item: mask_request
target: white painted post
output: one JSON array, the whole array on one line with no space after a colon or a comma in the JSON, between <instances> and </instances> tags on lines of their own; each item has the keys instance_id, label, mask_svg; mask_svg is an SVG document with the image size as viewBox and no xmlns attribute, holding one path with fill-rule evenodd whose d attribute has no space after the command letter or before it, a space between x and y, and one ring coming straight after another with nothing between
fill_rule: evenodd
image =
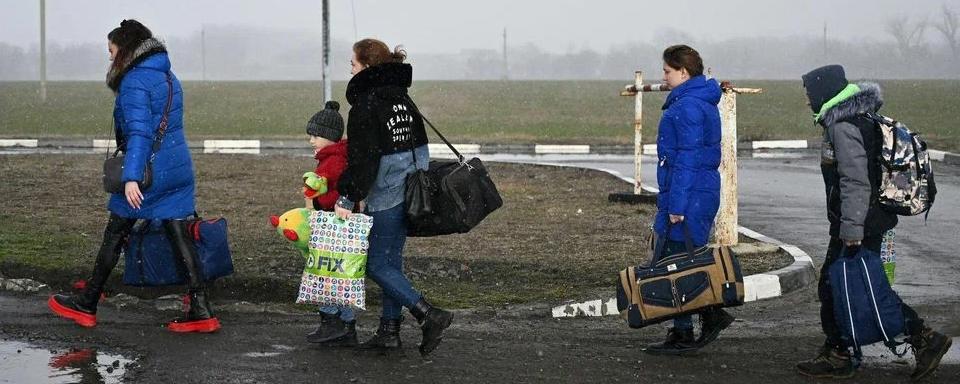
<instances>
[{"instance_id":1,"label":"white painted post","mask_svg":"<svg viewBox=\"0 0 960 384\"><path fill-rule=\"evenodd\" d=\"M330 66L330 47L329 0L322 0L322 79L324 96L323 97L324 102L332 100L332 82Z\"/></svg>"},{"instance_id":2,"label":"white painted post","mask_svg":"<svg viewBox=\"0 0 960 384\"><path fill-rule=\"evenodd\" d=\"M643 193L641 185L641 160L643 147L642 138L642 91L641 93L643 76L641 71L635 71L635 78L634 89L638 91L635 92L635 119L634 123L635 135L635 169L634 180L635 178L634 194L639 195Z\"/></svg>"},{"instance_id":3,"label":"white painted post","mask_svg":"<svg viewBox=\"0 0 960 384\"><path fill-rule=\"evenodd\" d=\"M720 206L715 225L715 240L719 245L730 246L738 244L738 220L737 171L737 118L736 103L737 93L732 89L725 89L719 105L721 117L721 161L719 169L721 179Z\"/></svg>"}]
</instances>

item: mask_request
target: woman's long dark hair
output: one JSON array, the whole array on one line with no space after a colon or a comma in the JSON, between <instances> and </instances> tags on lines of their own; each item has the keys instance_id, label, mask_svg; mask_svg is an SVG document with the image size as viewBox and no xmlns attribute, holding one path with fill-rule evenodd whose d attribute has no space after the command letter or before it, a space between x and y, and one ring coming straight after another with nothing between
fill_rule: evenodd
<instances>
[{"instance_id":1,"label":"woman's long dark hair","mask_svg":"<svg viewBox=\"0 0 960 384\"><path fill-rule=\"evenodd\" d=\"M107 36L109 41L117 46L118 50L110 68L111 72L118 72L123 69L123 66L129 63L134 52L144 41L153 37L152 32L145 26L139 22L133 19L126 19L121 22L119 27L112 30Z\"/></svg>"}]
</instances>

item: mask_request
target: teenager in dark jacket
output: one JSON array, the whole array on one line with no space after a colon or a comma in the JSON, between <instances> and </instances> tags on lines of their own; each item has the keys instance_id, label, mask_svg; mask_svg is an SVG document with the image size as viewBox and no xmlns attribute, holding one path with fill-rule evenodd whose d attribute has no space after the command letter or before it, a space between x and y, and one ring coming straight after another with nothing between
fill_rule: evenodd
<instances>
[{"instance_id":1,"label":"teenager in dark jacket","mask_svg":"<svg viewBox=\"0 0 960 384\"><path fill-rule=\"evenodd\" d=\"M688 232L694 248L707 244L719 206L720 182L719 168L720 156L721 122L717 105L721 97L721 90L717 82L704 76L702 59L697 51L685 45L667 47L663 54L664 82L672 89L663 107L664 111L658 129L657 147L659 160L657 170L659 190L654 230L665 241L655 252L654 259L686 251L685 240ZM695 340L692 317L688 315L676 318L663 343L651 345L646 349L647 353L676 355L692 352L715 340L721 331L732 323L734 318L720 308L701 311L702 328L701 336Z\"/></svg>"},{"instance_id":2,"label":"teenager in dark jacket","mask_svg":"<svg viewBox=\"0 0 960 384\"><path fill-rule=\"evenodd\" d=\"M855 367L847 347L842 345L839 327L835 321L828 269L845 247L848 254L855 254L859 247L864 247L880 255L883 234L897 225L897 215L883 210L879 204L880 165L879 160L882 138L875 123L864 116L864 112L877 112L883 103L880 87L874 83L851 84L846 80L844 68L836 64L816 69L802 76L803 83L811 109L815 113L814 122L823 128L823 141L821 153L821 169L825 186L830 238L828 249L821 271L818 286L818 294L821 304L821 323L826 340L817 357L797 364L798 371L804 375L823 378L847 378L855 375ZM917 364L911 378L920 379L935 370L941 358L950 347L951 339L926 327L915 311L905 304L901 304L906 323L907 340L914 351Z\"/></svg>"},{"instance_id":3,"label":"teenager in dark jacket","mask_svg":"<svg viewBox=\"0 0 960 384\"><path fill-rule=\"evenodd\" d=\"M210 308L199 271L199 263L194 244L188 234L185 219L195 213L194 196L195 188L193 166L183 128L183 95L179 80L173 75L165 46L153 37L151 31L135 20L125 20L107 35L112 64L107 76L107 85L116 94L114 111L115 131L118 147L125 149L123 173L124 192L111 195L108 205L110 215L92 274L82 292L76 295L54 294L47 303L54 312L87 327L95 326L99 298L109 275L116 264L127 236L138 219L161 220L172 247L187 273L189 300L185 316L169 323L168 329L175 332L213 332L220 328L220 324ZM173 93L167 128L158 152L151 153L170 91ZM152 156L152 184L146 191L140 188L146 164Z\"/></svg>"},{"instance_id":4,"label":"teenager in dark jacket","mask_svg":"<svg viewBox=\"0 0 960 384\"><path fill-rule=\"evenodd\" d=\"M365 39L353 44L352 72L354 76L347 85L346 98L352 106L348 116L347 133L349 139L347 168L341 177L338 188L341 196L335 210L340 217L345 218L356 208L374 217L370 235L366 273L383 289L383 308L379 327L374 337L361 346L367 348L399 348L401 343L399 334L402 307L407 307L420 325L423 335L419 349L421 354L427 355L440 344L443 331L452 323L453 313L432 306L416 291L403 273L403 249L405 244L407 227L405 212L404 193L406 177L417 169L427 169L429 158L427 139L422 120L406 93L412 82L412 66L404 63L405 53L398 48L392 52L382 41Z\"/></svg>"}]
</instances>

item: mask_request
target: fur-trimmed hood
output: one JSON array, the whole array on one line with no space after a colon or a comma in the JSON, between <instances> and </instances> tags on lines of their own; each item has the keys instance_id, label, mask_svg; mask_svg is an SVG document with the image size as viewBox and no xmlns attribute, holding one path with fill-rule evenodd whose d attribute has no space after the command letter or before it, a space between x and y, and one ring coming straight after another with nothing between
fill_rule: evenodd
<instances>
[{"instance_id":1,"label":"fur-trimmed hood","mask_svg":"<svg viewBox=\"0 0 960 384\"><path fill-rule=\"evenodd\" d=\"M883 104L882 90L878 84L873 82L864 82L856 84L861 90L848 99L841 102L834 107L829 109L823 113L819 122L825 126L830 126L840 121L847 120L865 112L875 112L879 110Z\"/></svg>"},{"instance_id":2,"label":"fur-trimmed hood","mask_svg":"<svg viewBox=\"0 0 960 384\"><path fill-rule=\"evenodd\" d=\"M161 41L155 38L150 38L143 41L134 51L134 53L127 58L126 62L122 63L119 67L111 66L106 76L106 83L110 89L117 93L119 90L120 84L124 76L127 72L141 63L149 57L157 53L166 53L167 49ZM169 68L169 62L167 59L166 63L167 71Z\"/></svg>"},{"instance_id":3,"label":"fur-trimmed hood","mask_svg":"<svg viewBox=\"0 0 960 384\"><path fill-rule=\"evenodd\" d=\"M346 93L346 99L351 105L355 105L360 101L361 97L376 88L381 88L380 92L384 94L387 98L393 98L404 95L412 83L412 65L404 63L383 63L362 70L352 77L347 86Z\"/></svg>"}]
</instances>

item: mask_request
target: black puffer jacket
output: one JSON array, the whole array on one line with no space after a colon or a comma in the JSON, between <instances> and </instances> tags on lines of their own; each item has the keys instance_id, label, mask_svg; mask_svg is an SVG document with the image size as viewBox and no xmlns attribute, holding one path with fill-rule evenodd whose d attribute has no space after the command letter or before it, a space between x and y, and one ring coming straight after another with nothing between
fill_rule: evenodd
<instances>
[{"instance_id":1,"label":"black puffer jacket","mask_svg":"<svg viewBox=\"0 0 960 384\"><path fill-rule=\"evenodd\" d=\"M341 176L338 188L341 195L354 203L365 199L377 177L382 157L400 152L409 151L428 143L422 119L408 100L407 89L412 85L412 66L404 63L385 63L363 69L349 81L346 92L346 98L351 107L348 117L347 129L348 143L348 155L347 168Z\"/></svg>"},{"instance_id":2,"label":"black puffer jacket","mask_svg":"<svg viewBox=\"0 0 960 384\"><path fill-rule=\"evenodd\" d=\"M878 199L881 171L878 159L881 148L881 137L874 122L862 116L863 112L877 112L883 103L881 89L876 83L859 83L860 91L821 114L818 122L824 129L824 148L821 163L821 167L825 188L831 236L847 240L861 240L865 237L875 237L896 226L898 219L896 215L880 208ZM822 104L830 99L816 96L823 93L823 88L817 77L805 76L804 83L814 111L820 111Z\"/></svg>"}]
</instances>

